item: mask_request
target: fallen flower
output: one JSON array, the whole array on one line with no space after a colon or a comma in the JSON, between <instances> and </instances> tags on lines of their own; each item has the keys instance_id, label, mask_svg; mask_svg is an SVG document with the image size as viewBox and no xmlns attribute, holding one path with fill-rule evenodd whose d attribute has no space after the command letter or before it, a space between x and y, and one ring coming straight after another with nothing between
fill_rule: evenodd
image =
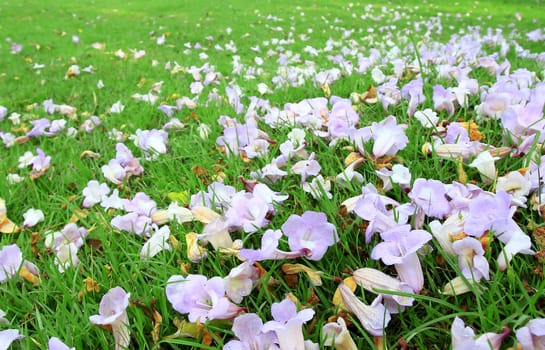
<instances>
[{"instance_id":1,"label":"fallen flower","mask_svg":"<svg viewBox=\"0 0 545 350\"><path fill-rule=\"evenodd\" d=\"M503 339L510 333L509 329L505 327L502 333L498 334L494 333L485 333L478 337L476 337L473 329L469 327L465 327L463 320L456 316L451 328L452 338L452 350L464 350L468 349L481 350L491 350L489 349L499 350Z\"/></svg>"},{"instance_id":2,"label":"fallen flower","mask_svg":"<svg viewBox=\"0 0 545 350\"><path fill-rule=\"evenodd\" d=\"M516 331L516 335L518 346L521 346L522 350L541 350L545 349L545 318L537 318L529 321L525 326L521 328Z\"/></svg>"},{"instance_id":3,"label":"fallen flower","mask_svg":"<svg viewBox=\"0 0 545 350\"><path fill-rule=\"evenodd\" d=\"M190 322L204 322L208 320L219 319L233 319L244 309L234 304L226 297L224 283L223 279L219 277L214 277L209 280L204 275L198 275L190 274L186 277L175 275L170 277L167 282L166 291L167 298L175 310L182 314L188 314L188 318Z\"/></svg>"},{"instance_id":4,"label":"fallen flower","mask_svg":"<svg viewBox=\"0 0 545 350\"><path fill-rule=\"evenodd\" d=\"M170 251L172 248L170 244L168 243L170 235L170 230L168 226L162 226L161 228L157 228L155 225L154 232L151 237L144 245L141 250L140 255L141 260L145 260L153 257L161 251L164 250Z\"/></svg>"},{"instance_id":5,"label":"fallen flower","mask_svg":"<svg viewBox=\"0 0 545 350\"><path fill-rule=\"evenodd\" d=\"M326 252L328 248L338 241L337 231L335 226L327 221L327 217L325 213L311 211L307 211L301 216L292 214L281 227L282 231L288 238L288 242L289 246L292 251L300 251L304 249L308 250L310 254L306 256L311 260L320 260Z\"/></svg>"},{"instance_id":6,"label":"fallen flower","mask_svg":"<svg viewBox=\"0 0 545 350\"><path fill-rule=\"evenodd\" d=\"M337 322L332 322L325 324L322 328L322 334L325 339L324 344L326 346L334 346L336 350L356 350L358 349L348 330L345 322L342 317L338 317Z\"/></svg>"},{"instance_id":7,"label":"fallen flower","mask_svg":"<svg viewBox=\"0 0 545 350\"><path fill-rule=\"evenodd\" d=\"M48 342L48 350L76 350L76 348L74 347L69 347L65 344L59 339L55 337L52 337Z\"/></svg>"},{"instance_id":8,"label":"fallen flower","mask_svg":"<svg viewBox=\"0 0 545 350\"><path fill-rule=\"evenodd\" d=\"M16 329L5 329L7 330L0 331L0 350L7 350L10 346L13 341L18 340L24 338L24 336L18 332L20 331Z\"/></svg>"},{"instance_id":9,"label":"fallen flower","mask_svg":"<svg viewBox=\"0 0 545 350\"><path fill-rule=\"evenodd\" d=\"M278 340L275 333L271 331L267 332L263 332L263 322L259 316L253 313L246 313L248 314L243 314L234 319L233 323L232 330L238 340L232 340L225 344L223 348L225 350L256 349L274 349Z\"/></svg>"},{"instance_id":10,"label":"fallen flower","mask_svg":"<svg viewBox=\"0 0 545 350\"><path fill-rule=\"evenodd\" d=\"M111 326L115 341L115 350L121 350L127 348L130 342L130 332L128 318L126 310L129 304L130 293L126 293L124 289L120 287L116 287L109 290L103 297L100 303L98 315L89 316L90 322L97 325L107 326Z\"/></svg>"},{"instance_id":11,"label":"fallen flower","mask_svg":"<svg viewBox=\"0 0 545 350\"><path fill-rule=\"evenodd\" d=\"M24 219L23 227L32 227L36 225L38 223L45 220L45 219L44 215L42 211L38 209L31 208L26 211L23 215Z\"/></svg>"},{"instance_id":12,"label":"fallen flower","mask_svg":"<svg viewBox=\"0 0 545 350\"><path fill-rule=\"evenodd\" d=\"M380 302L382 297L378 296L371 305L366 305L354 294L350 288L343 283L339 287L341 297L348 311L355 315L362 325L364 329L374 336L384 336L384 330L387 326L391 318L390 314L383 304Z\"/></svg>"},{"instance_id":13,"label":"fallen flower","mask_svg":"<svg viewBox=\"0 0 545 350\"><path fill-rule=\"evenodd\" d=\"M285 299L279 303L273 303L271 307L271 313L273 317L273 321L269 321L263 325L262 331L264 332L273 331L277 336L280 349L305 350L305 343L302 329L302 325L308 321L311 320L315 313L313 309L305 309L298 312L295 303L289 299Z\"/></svg>"}]
</instances>

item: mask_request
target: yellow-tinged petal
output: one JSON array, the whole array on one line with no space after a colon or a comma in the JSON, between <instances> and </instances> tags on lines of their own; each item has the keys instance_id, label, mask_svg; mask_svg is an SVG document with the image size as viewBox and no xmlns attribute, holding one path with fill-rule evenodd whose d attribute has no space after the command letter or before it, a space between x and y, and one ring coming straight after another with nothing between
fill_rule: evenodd
<instances>
[{"instance_id":1,"label":"yellow-tinged petal","mask_svg":"<svg viewBox=\"0 0 545 350\"><path fill-rule=\"evenodd\" d=\"M475 283L471 280L464 280L459 276L454 278L449 282L445 286L443 290L443 294L450 296L460 295L472 291L471 285Z\"/></svg>"},{"instance_id":2,"label":"yellow-tinged petal","mask_svg":"<svg viewBox=\"0 0 545 350\"><path fill-rule=\"evenodd\" d=\"M165 224L169 222L170 220L169 214L167 210L158 210L151 215L152 222L160 226Z\"/></svg>"},{"instance_id":3,"label":"yellow-tinged petal","mask_svg":"<svg viewBox=\"0 0 545 350\"><path fill-rule=\"evenodd\" d=\"M315 286L321 286L322 282L320 276L324 273L321 271L317 271L310 268L304 265L300 264L282 264L282 271L286 274L290 275L300 273L298 272L303 272L307 274Z\"/></svg>"},{"instance_id":4,"label":"yellow-tinged petal","mask_svg":"<svg viewBox=\"0 0 545 350\"><path fill-rule=\"evenodd\" d=\"M348 310L341 296L340 291L340 285L339 285L336 290L333 297L333 304L342 308L346 310ZM357 284L354 278L353 277L349 277L344 279L344 284L353 292L356 290Z\"/></svg>"},{"instance_id":5,"label":"yellow-tinged petal","mask_svg":"<svg viewBox=\"0 0 545 350\"><path fill-rule=\"evenodd\" d=\"M86 150L81 153L80 158L81 159L87 158L96 159L100 158L101 154L99 153L94 152L89 150Z\"/></svg>"},{"instance_id":6,"label":"yellow-tinged petal","mask_svg":"<svg viewBox=\"0 0 545 350\"><path fill-rule=\"evenodd\" d=\"M14 223L4 215L0 214L0 233L5 233L7 234L16 233L20 232L20 228Z\"/></svg>"},{"instance_id":7,"label":"yellow-tinged petal","mask_svg":"<svg viewBox=\"0 0 545 350\"><path fill-rule=\"evenodd\" d=\"M192 212L195 218L199 221L204 224L207 224L222 216L219 214L215 212L211 209L207 207L201 206L196 206L192 208Z\"/></svg>"},{"instance_id":8,"label":"yellow-tinged petal","mask_svg":"<svg viewBox=\"0 0 545 350\"><path fill-rule=\"evenodd\" d=\"M73 214L69 220L70 223L74 223L78 221L83 218L86 218L87 214L87 211L79 210L75 210L75 213Z\"/></svg>"},{"instance_id":9,"label":"yellow-tinged petal","mask_svg":"<svg viewBox=\"0 0 545 350\"><path fill-rule=\"evenodd\" d=\"M198 244L197 233L193 232L190 232L185 235L187 246L187 253L188 259L192 262L199 262L202 258L206 256L207 250Z\"/></svg>"},{"instance_id":10,"label":"yellow-tinged petal","mask_svg":"<svg viewBox=\"0 0 545 350\"><path fill-rule=\"evenodd\" d=\"M41 283L40 277L39 276L32 273L27 267L23 265L20 269L19 272L19 276L23 278L34 285L37 286Z\"/></svg>"},{"instance_id":11,"label":"yellow-tinged petal","mask_svg":"<svg viewBox=\"0 0 545 350\"><path fill-rule=\"evenodd\" d=\"M355 163L353 167L354 169L362 163L366 159L358 152L352 152L345 158L344 162L345 166L349 166Z\"/></svg>"}]
</instances>

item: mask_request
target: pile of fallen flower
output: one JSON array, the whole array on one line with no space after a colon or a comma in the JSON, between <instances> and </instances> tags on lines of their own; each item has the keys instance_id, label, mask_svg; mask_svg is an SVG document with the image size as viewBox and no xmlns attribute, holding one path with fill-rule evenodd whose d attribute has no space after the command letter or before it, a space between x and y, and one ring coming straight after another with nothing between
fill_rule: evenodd
<instances>
[{"instance_id":1,"label":"pile of fallen flower","mask_svg":"<svg viewBox=\"0 0 545 350\"><path fill-rule=\"evenodd\" d=\"M340 42L328 41L324 48L307 47L306 52L317 55L339 52L328 69L302 64L293 52L271 51L269 56L278 56L278 70L270 82L259 82L260 97L243 95L244 87L233 83L220 92L215 86L223 75L208 64L186 67L169 61L164 68L193 78L189 95L177 100L175 105L159 104L158 108L171 119L159 129L139 130L128 137L115 128L108 135L117 142L115 159L102 160L99 172L81 191L81 210L101 212L115 230L142 237L141 259L145 261L160 253L184 248L187 259L196 265L212 253L235 258L241 263L222 276L185 273L168 278L165 295L174 310L188 318L179 325L179 336L202 338L209 320L231 320L234 337L225 344L224 349L317 349L319 344L305 338L303 325L313 319L315 311L292 294L269 307L272 319L264 320L254 310L240 305L264 281L275 283L264 267L269 260L287 260L282 267L286 275L302 273L319 289L323 272L308 267L305 261L320 261L346 237L325 213L310 207L299 215L293 213L281 225L271 225L279 207L289 206L292 194L274 191L283 181L297 179L301 189L317 201L332 198L337 189L362 189L342 201L343 214L365 222L364 239L372 259L392 268L382 270L363 266L352 271L352 276L341 280L335 293L327 294L339 310L320 330L323 344L340 349L358 349L352 337L358 336L358 329L346 327L355 322L373 338L378 348L384 346L390 319L411 308L426 284L421 261L424 255L435 254L454 258L457 276L433 293L451 295L480 291L484 280L490 280L490 251L498 252L493 265L505 271L517 254L534 254L531 240L514 217L519 210L544 210L543 162L545 83L527 69L513 69L505 54L512 48L519 57L545 65L545 53L531 53L499 32L482 35L478 27L462 35L455 35L445 44L425 40L417 46L418 57L408 56L412 46L381 45L365 54L355 41ZM126 198L119 195L123 184L147 176L140 159L152 162L168 154L170 131L185 127L175 113L202 104L223 104L232 105L233 115L217 115L223 133L216 138L217 153L250 164L256 159L268 161L254 170L249 178L241 178L242 190L224 182L222 173L203 190L192 194L186 206L175 200L163 209L143 191ZM26 121L31 127L22 127L22 112L0 107L0 138L6 148L61 135L77 138L79 133L91 133L103 120L93 115L74 126L77 108L48 100L35 104L46 116ZM498 349L512 331L521 349L541 349L545 340L545 318L532 319L521 328L477 335L456 316L451 328L453 349ZM131 343L131 321L127 313L131 292L115 286L106 293L90 323L111 328L117 350ZM60 272L79 266L79 248L86 244L88 229L74 220L59 230L45 232L45 242ZM425 156L451 160L459 165L458 181L446 183L435 178L414 178L403 160L411 156L403 152L415 141ZM41 278L39 262L24 256L16 243L0 249L0 282L19 277L39 286ZM53 159L40 147L22 155L4 180L14 184L28 177L35 180L47 173ZM271 82L277 88L302 85L307 80L322 88L327 96L287 102L280 109L265 98ZM48 214L30 207L21 220L7 211L4 199L0 203L0 232L8 234L37 225ZM374 84L366 91L340 97L328 94L338 79L354 74L367 75ZM319 138L344 160L344 167L334 173L321 165L321 151L309 140ZM391 115L380 121L368 122L361 117L362 108L379 103L387 113L402 105L404 115ZM233 75L262 75L258 58L254 67L233 56ZM495 163L505 157L523 158L525 167L498 174ZM490 121L501 127L502 137L494 144L484 142L482 124ZM25 336L13 324L0 333L0 349ZM158 104L161 82L146 95L133 94L134 103ZM202 228L199 232L190 232L181 237L171 232L171 222ZM373 164L378 183L367 183L361 173L362 164ZM461 110L474 110L472 119L458 122L450 118ZM483 84L471 75L477 68L486 70L491 83ZM377 297L368 305L359 296L359 287ZM204 141L210 136L211 126L202 123L197 128ZM52 336L48 349L70 348ZM85 70L73 65L66 75L75 78ZM123 113L123 104L118 101L106 113ZM427 140L411 138L415 130L426 130ZM527 33L527 39L544 41L540 32ZM261 245L253 248L244 238L250 235ZM475 169L480 178L471 178L463 169ZM215 50L236 50L235 42ZM5 311L0 311L0 322L9 324ZM188 49L200 51L201 45L188 43ZM99 157L90 150L83 157ZM146 53L134 52L135 59ZM114 55L125 57L120 49Z\"/></svg>"}]
</instances>

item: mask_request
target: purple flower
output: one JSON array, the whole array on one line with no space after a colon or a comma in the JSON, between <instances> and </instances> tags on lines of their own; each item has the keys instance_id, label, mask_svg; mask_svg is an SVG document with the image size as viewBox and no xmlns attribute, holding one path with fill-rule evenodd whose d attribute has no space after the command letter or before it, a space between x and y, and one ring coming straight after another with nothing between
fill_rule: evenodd
<instances>
[{"instance_id":1,"label":"purple flower","mask_svg":"<svg viewBox=\"0 0 545 350\"><path fill-rule=\"evenodd\" d=\"M52 337L48 342L48 350L75 350L75 347L70 348L59 339L55 337Z\"/></svg>"},{"instance_id":2,"label":"purple flower","mask_svg":"<svg viewBox=\"0 0 545 350\"><path fill-rule=\"evenodd\" d=\"M0 283L4 282L18 273L19 269L23 263L23 259L21 249L15 244L4 246L0 251Z\"/></svg>"},{"instance_id":3,"label":"purple flower","mask_svg":"<svg viewBox=\"0 0 545 350\"><path fill-rule=\"evenodd\" d=\"M208 320L219 319L231 319L237 316L243 308L239 307L231 302L225 295L225 290L223 278L215 277L209 280L203 275L196 275L190 274L186 277L178 275L171 276L167 282L166 292L167 298L172 305L174 309L182 314L189 314L188 318L190 322L204 322Z\"/></svg>"},{"instance_id":4,"label":"purple flower","mask_svg":"<svg viewBox=\"0 0 545 350\"><path fill-rule=\"evenodd\" d=\"M278 341L274 332L262 332L263 323L259 316L253 313L249 313L247 314L243 314L235 318L233 322L232 331L238 339L229 341L223 348L223 350L248 350L275 349L275 346Z\"/></svg>"},{"instance_id":5,"label":"purple flower","mask_svg":"<svg viewBox=\"0 0 545 350\"><path fill-rule=\"evenodd\" d=\"M304 249L308 250L311 254L307 256L311 260L320 260L324 255L329 247L338 241L337 231L334 225L328 222L326 214L319 212L307 211L300 216L292 214L282 226L281 229L288 238L288 243L292 251L300 251Z\"/></svg>"},{"instance_id":6,"label":"purple flower","mask_svg":"<svg viewBox=\"0 0 545 350\"><path fill-rule=\"evenodd\" d=\"M119 230L124 231L138 235L144 235L148 236L151 229L152 220L149 216L143 215L133 212L120 216L116 216L111 220L110 224Z\"/></svg>"},{"instance_id":7,"label":"purple flower","mask_svg":"<svg viewBox=\"0 0 545 350\"><path fill-rule=\"evenodd\" d=\"M74 223L69 223L59 232L53 232L46 235L45 242L45 246L54 250L58 249L63 245L67 245L73 243L77 249L84 245L84 240L88 234L87 230L83 227L79 227Z\"/></svg>"},{"instance_id":8,"label":"purple flower","mask_svg":"<svg viewBox=\"0 0 545 350\"><path fill-rule=\"evenodd\" d=\"M472 237L466 237L452 243L452 249L458 256L458 263L463 276L468 279L478 281L482 278L489 279L489 265L484 255L485 252L480 241Z\"/></svg>"},{"instance_id":9,"label":"purple flower","mask_svg":"<svg viewBox=\"0 0 545 350\"><path fill-rule=\"evenodd\" d=\"M312 152L307 160L303 160L299 161L292 166L291 169L295 174L301 175L301 181L304 182L310 176L314 176L319 174L321 167L319 163L314 159L316 153Z\"/></svg>"},{"instance_id":10,"label":"purple flower","mask_svg":"<svg viewBox=\"0 0 545 350\"><path fill-rule=\"evenodd\" d=\"M464 350L468 349L479 350L491 350L489 349L499 350L503 340L510 332L508 328L505 328L503 332L499 334L493 333L485 333L478 337L476 337L474 330L469 327L465 327L463 320L456 316L451 328L452 340L452 350Z\"/></svg>"},{"instance_id":11,"label":"purple flower","mask_svg":"<svg viewBox=\"0 0 545 350\"><path fill-rule=\"evenodd\" d=\"M400 150L405 148L408 142L408 138L405 134L405 130L408 126L404 124L397 124L397 120L394 116L390 116L378 123L374 123L371 127L372 138L374 139L373 151L373 155L377 158L387 155L395 155Z\"/></svg>"},{"instance_id":12,"label":"purple flower","mask_svg":"<svg viewBox=\"0 0 545 350\"><path fill-rule=\"evenodd\" d=\"M423 93L423 82L422 78L418 78L413 80L404 86L403 86L401 90L401 94L405 99L409 101L409 104L407 113L409 116L413 116L415 111L417 107L425 101L425 96Z\"/></svg>"},{"instance_id":13,"label":"purple flower","mask_svg":"<svg viewBox=\"0 0 545 350\"><path fill-rule=\"evenodd\" d=\"M349 130L355 128L355 127L359 121L359 116L354 110L349 102L341 101L334 104L331 111L327 125L329 134L334 138L348 136Z\"/></svg>"},{"instance_id":14,"label":"purple flower","mask_svg":"<svg viewBox=\"0 0 545 350\"><path fill-rule=\"evenodd\" d=\"M103 297L99 306L99 314L91 316L89 317L91 323L104 326L108 325L111 326L115 341L115 350L121 350L128 347L130 340L130 331L126 309L129 305L130 293L126 293L124 289L120 287L116 287L109 290Z\"/></svg>"},{"instance_id":15,"label":"purple flower","mask_svg":"<svg viewBox=\"0 0 545 350\"><path fill-rule=\"evenodd\" d=\"M273 317L273 321L269 321L263 325L262 331L267 332L272 331L276 333L280 349L304 350L305 348L304 339L302 329L302 325L308 321L311 320L315 312L311 309L305 309L297 312L296 306L290 299L286 299L279 303L273 303L271 307L271 313Z\"/></svg>"},{"instance_id":16,"label":"purple flower","mask_svg":"<svg viewBox=\"0 0 545 350\"><path fill-rule=\"evenodd\" d=\"M234 154L239 154L240 149L252 144L259 137L259 132L256 121L250 118L245 124L236 123L227 125L224 128L223 136L221 136L216 139L216 143L221 146L224 146L226 154L228 155L232 152Z\"/></svg>"},{"instance_id":17,"label":"purple flower","mask_svg":"<svg viewBox=\"0 0 545 350\"><path fill-rule=\"evenodd\" d=\"M46 156L44 152L39 148L36 149L37 155L33 160L32 163L32 171L36 173L38 173L46 170L50 165L51 158L50 156Z\"/></svg>"},{"instance_id":18,"label":"purple flower","mask_svg":"<svg viewBox=\"0 0 545 350\"><path fill-rule=\"evenodd\" d=\"M451 209L449 202L446 196L446 189L444 184L437 180L430 179L428 180L420 178L414 182L413 187L409 195L412 200L418 207L422 209L427 216L438 218L442 218L449 213L450 213Z\"/></svg>"},{"instance_id":19,"label":"purple flower","mask_svg":"<svg viewBox=\"0 0 545 350\"><path fill-rule=\"evenodd\" d=\"M138 129L134 138L134 144L145 152L146 156L150 153L155 154L165 154L167 150L168 133L166 131L154 129L150 130L144 130Z\"/></svg>"},{"instance_id":20,"label":"purple flower","mask_svg":"<svg viewBox=\"0 0 545 350\"><path fill-rule=\"evenodd\" d=\"M18 340L24 338L24 336L18 332L20 331L16 329L7 329L5 330L0 331L0 349L4 350L8 349L12 342L16 340Z\"/></svg>"},{"instance_id":21,"label":"purple flower","mask_svg":"<svg viewBox=\"0 0 545 350\"><path fill-rule=\"evenodd\" d=\"M522 350L540 350L545 349L545 318L537 318L529 321L525 326L521 328L516 331L516 336L518 344L522 347Z\"/></svg>"},{"instance_id":22,"label":"purple flower","mask_svg":"<svg viewBox=\"0 0 545 350\"><path fill-rule=\"evenodd\" d=\"M453 101L455 100L455 96L441 85L435 85L433 88L433 96L434 108L438 111L445 110L451 117L454 113L454 105Z\"/></svg>"},{"instance_id":23,"label":"purple flower","mask_svg":"<svg viewBox=\"0 0 545 350\"><path fill-rule=\"evenodd\" d=\"M381 259L385 265L389 265L393 264L397 271L401 280L411 286L416 293L420 293L424 282L423 273L417 251L425 245L432 237L429 233L423 230L411 230L411 225L399 225L391 229L380 234L384 241L376 245L371 254L371 257L376 260Z\"/></svg>"},{"instance_id":24,"label":"purple flower","mask_svg":"<svg viewBox=\"0 0 545 350\"><path fill-rule=\"evenodd\" d=\"M247 233L255 232L260 228L268 224L269 220L266 219L266 215L269 209L268 203L259 197L255 197L248 193L239 193L234 196L231 201L231 207L224 213L227 220L227 225L232 228L241 228Z\"/></svg>"},{"instance_id":25,"label":"purple flower","mask_svg":"<svg viewBox=\"0 0 545 350\"><path fill-rule=\"evenodd\" d=\"M311 254L308 249L304 248L299 251L287 252L278 249L279 240L282 236L282 232L279 230L275 230L267 229L262 237L261 244L261 248L257 249L241 249L239 252L239 257L245 260L250 264L252 264L257 261L270 260L275 260L292 259Z\"/></svg>"},{"instance_id":26,"label":"purple flower","mask_svg":"<svg viewBox=\"0 0 545 350\"><path fill-rule=\"evenodd\" d=\"M143 192L139 192L135 194L132 200L124 200L124 209L129 212L133 212L139 214L139 215L150 216L157 210L157 206L156 202L151 199L148 195Z\"/></svg>"}]
</instances>

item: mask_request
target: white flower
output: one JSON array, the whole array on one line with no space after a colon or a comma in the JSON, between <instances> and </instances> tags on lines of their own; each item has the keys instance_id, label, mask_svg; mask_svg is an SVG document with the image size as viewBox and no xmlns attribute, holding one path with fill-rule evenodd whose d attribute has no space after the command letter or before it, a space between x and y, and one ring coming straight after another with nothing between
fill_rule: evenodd
<instances>
[{"instance_id":1,"label":"white flower","mask_svg":"<svg viewBox=\"0 0 545 350\"><path fill-rule=\"evenodd\" d=\"M475 168L480 172L482 181L488 184L492 183L496 176L496 170L494 162L501 158L497 157L492 157L489 151L485 151L478 154L478 155L469 166Z\"/></svg>"},{"instance_id":2,"label":"white flower","mask_svg":"<svg viewBox=\"0 0 545 350\"><path fill-rule=\"evenodd\" d=\"M26 227L32 227L34 226L45 219L43 212L39 209L34 209L32 208L28 210L23 214L24 220L24 222L23 226Z\"/></svg>"},{"instance_id":3,"label":"white flower","mask_svg":"<svg viewBox=\"0 0 545 350\"><path fill-rule=\"evenodd\" d=\"M104 84L102 80L99 80L97 83L97 88L100 89L104 88L105 85Z\"/></svg>"},{"instance_id":4,"label":"white flower","mask_svg":"<svg viewBox=\"0 0 545 350\"><path fill-rule=\"evenodd\" d=\"M197 130L201 139L204 140L208 139L211 129L207 124L201 123L197 128Z\"/></svg>"},{"instance_id":5,"label":"white flower","mask_svg":"<svg viewBox=\"0 0 545 350\"><path fill-rule=\"evenodd\" d=\"M79 260L77 254L78 249L74 243L67 244L62 244L57 248L56 253L55 265L57 265L59 272L63 273L67 269L71 267L75 267L79 264Z\"/></svg>"},{"instance_id":6,"label":"white flower","mask_svg":"<svg viewBox=\"0 0 545 350\"><path fill-rule=\"evenodd\" d=\"M518 206L526 208L527 197L531 189L531 184L527 176L522 175L519 171L511 171L506 175L498 178L496 186L496 192L500 191L504 191L512 195L512 202Z\"/></svg>"},{"instance_id":7,"label":"white flower","mask_svg":"<svg viewBox=\"0 0 545 350\"><path fill-rule=\"evenodd\" d=\"M431 128L438 124L439 119L436 112L428 108L422 111L416 111L414 115L415 118L421 123L423 127L427 128Z\"/></svg>"},{"instance_id":8,"label":"white flower","mask_svg":"<svg viewBox=\"0 0 545 350\"><path fill-rule=\"evenodd\" d=\"M125 106L119 101L118 101L114 103L109 110L111 114L112 113L120 113L124 110Z\"/></svg>"},{"instance_id":9,"label":"white flower","mask_svg":"<svg viewBox=\"0 0 545 350\"><path fill-rule=\"evenodd\" d=\"M263 95L271 92L270 88L264 83L258 83L257 87L258 91L261 95Z\"/></svg>"},{"instance_id":10,"label":"white flower","mask_svg":"<svg viewBox=\"0 0 545 350\"><path fill-rule=\"evenodd\" d=\"M6 313L2 310L0 308L0 323L7 324L9 323L9 319L8 321L5 317Z\"/></svg>"},{"instance_id":11,"label":"white flower","mask_svg":"<svg viewBox=\"0 0 545 350\"><path fill-rule=\"evenodd\" d=\"M168 242L170 235L170 231L169 227L165 225L159 229L156 227L155 231L151 237L144 245L142 249L140 254L141 260L154 257L158 253L163 250L172 250L171 246Z\"/></svg>"},{"instance_id":12,"label":"white flower","mask_svg":"<svg viewBox=\"0 0 545 350\"><path fill-rule=\"evenodd\" d=\"M30 151L27 151L19 158L18 163L19 161L18 168L24 168L32 164L36 156Z\"/></svg>"},{"instance_id":13,"label":"white flower","mask_svg":"<svg viewBox=\"0 0 545 350\"><path fill-rule=\"evenodd\" d=\"M408 168L400 164L395 164L392 168L393 173L391 177L392 182L396 183L403 187L404 186L409 186L410 184L411 178L411 174Z\"/></svg>"},{"instance_id":14,"label":"white flower","mask_svg":"<svg viewBox=\"0 0 545 350\"><path fill-rule=\"evenodd\" d=\"M85 187L82 192L84 196L83 207L87 208L101 202L109 194L110 190L108 186L104 183L100 184L97 180L92 180L88 182L86 189Z\"/></svg>"},{"instance_id":15,"label":"white flower","mask_svg":"<svg viewBox=\"0 0 545 350\"><path fill-rule=\"evenodd\" d=\"M371 71L372 78L377 84L381 84L385 81L386 77L384 73L377 67L376 67Z\"/></svg>"},{"instance_id":16,"label":"white flower","mask_svg":"<svg viewBox=\"0 0 545 350\"><path fill-rule=\"evenodd\" d=\"M287 135L288 139L293 143L294 147L297 147L305 142L305 140L306 134L304 130L299 128L293 128Z\"/></svg>"},{"instance_id":17,"label":"white flower","mask_svg":"<svg viewBox=\"0 0 545 350\"><path fill-rule=\"evenodd\" d=\"M325 180L322 175L318 175L309 183L305 181L302 185L304 191L311 194L314 199L319 199L324 195L331 200L332 194L330 193L331 189L331 180Z\"/></svg>"},{"instance_id":18,"label":"white flower","mask_svg":"<svg viewBox=\"0 0 545 350\"><path fill-rule=\"evenodd\" d=\"M24 181L24 177L19 176L21 175L15 174L8 174L6 178L9 184L13 184L18 183Z\"/></svg>"}]
</instances>

